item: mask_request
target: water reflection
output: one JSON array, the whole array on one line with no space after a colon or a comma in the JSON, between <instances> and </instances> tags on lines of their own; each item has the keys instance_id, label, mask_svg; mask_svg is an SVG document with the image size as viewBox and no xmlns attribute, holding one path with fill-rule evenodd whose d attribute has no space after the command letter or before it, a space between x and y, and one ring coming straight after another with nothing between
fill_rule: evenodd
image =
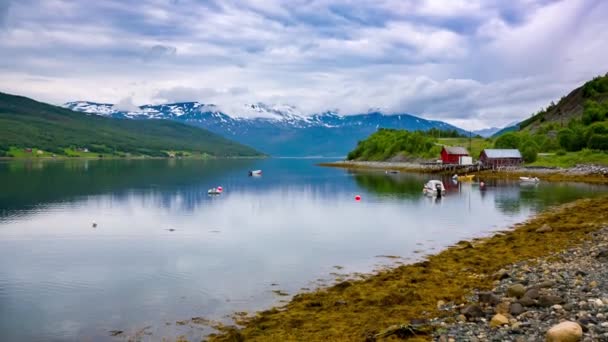
<instances>
[{"instance_id":1,"label":"water reflection","mask_svg":"<svg viewBox=\"0 0 608 342\"><path fill-rule=\"evenodd\" d=\"M173 160L125 161L75 161L44 163L0 163L0 182L4 190L0 197L0 340L50 340L107 339L109 329L132 331L151 325L152 340L185 334L192 339L200 338L203 333L187 326L175 326L176 321L198 316L220 319L230 312L261 309L281 300L271 291L278 288L291 294L303 287L314 287L318 278L329 279L334 265L344 266L344 272L369 271L382 262L377 255L396 255L413 260L421 255L414 251L432 252L463 239L481 235L523 220L546 206L605 191L602 187L577 184L540 184L536 187L522 187L517 182L487 181L485 189L470 183L454 183L444 178L448 194L442 199L422 197L422 186L432 175L388 174L377 172L351 172L314 166L315 160L215 160L213 161ZM207 196L207 188L222 185L226 193L216 197ZM247 177L248 169L263 169L265 175L260 178ZM362 196L360 203L354 200L355 193Z\"/></svg>"}]
</instances>

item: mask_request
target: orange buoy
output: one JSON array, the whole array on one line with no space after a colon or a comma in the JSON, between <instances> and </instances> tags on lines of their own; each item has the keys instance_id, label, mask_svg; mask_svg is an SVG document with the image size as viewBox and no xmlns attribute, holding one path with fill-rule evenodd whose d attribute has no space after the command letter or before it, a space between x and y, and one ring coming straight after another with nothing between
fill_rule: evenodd
<instances>
[{"instance_id":1,"label":"orange buoy","mask_svg":"<svg viewBox=\"0 0 608 342\"><path fill-rule=\"evenodd\" d=\"M361 200L361 196L360 195L356 195L355 198L356 201L360 201Z\"/></svg>"}]
</instances>

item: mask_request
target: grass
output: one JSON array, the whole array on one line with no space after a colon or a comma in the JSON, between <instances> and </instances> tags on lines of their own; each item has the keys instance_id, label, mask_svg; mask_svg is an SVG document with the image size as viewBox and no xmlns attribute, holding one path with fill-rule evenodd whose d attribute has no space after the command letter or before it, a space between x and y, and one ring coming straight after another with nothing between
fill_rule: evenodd
<instances>
[{"instance_id":1,"label":"grass","mask_svg":"<svg viewBox=\"0 0 608 342\"><path fill-rule=\"evenodd\" d=\"M375 340L391 326L411 323L416 320L427 319L441 315L436 305L439 300L458 304L466 302L466 297L476 290L487 290L493 288L494 274L501 269L516 262L547 256L578 244L588 237L589 233L601 228L608 220L608 202L606 197L581 200L549 210L522 224L516 225L515 229L499 233L489 238L462 242L422 262L401 266L361 278L354 277L329 287L297 295L285 306L261 312L252 317L236 319L241 327L222 327L219 334L210 336L211 341L352 341ZM536 234L535 230L546 224L553 228L552 232ZM413 340L428 340L423 328ZM430 332L434 327L428 326L426 332Z\"/></svg>"},{"instance_id":2,"label":"grass","mask_svg":"<svg viewBox=\"0 0 608 342\"><path fill-rule=\"evenodd\" d=\"M55 159L78 158L86 158L91 159L102 158L107 159L128 158L132 159L145 158L149 158L150 156L140 154L136 154L119 151L112 153L101 153L86 151L79 149L66 148L61 151L63 153L57 154L35 148L32 148L30 153L25 148L11 146L7 152L7 158L18 159L46 159L51 158ZM207 159L215 157L210 154L186 151L178 151L172 150L170 151L163 151L168 155L172 155L178 158L186 158Z\"/></svg>"},{"instance_id":3,"label":"grass","mask_svg":"<svg viewBox=\"0 0 608 342\"><path fill-rule=\"evenodd\" d=\"M492 148L493 142L489 140L482 138L472 138L469 143L469 138L441 138L437 140L439 144L451 146L458 146L465 147L469 152L472 157L477 160L482 150L488 148Z\"/></svg>"},{"instance_id":4,"label":"grass","mask_svg":"<svg viewBox=\"0 0 608 342\"><path fill-rule=\"evenodd\" d=\"M526 164L530 166L559 167L564 168L574 167L578 164L595 164L608 166L608 152L594 151L585 149L577 152L568 152L563 155L551 154L553 155L539 155L537 159L534 163Z\"/></svg>"}]
</instances>

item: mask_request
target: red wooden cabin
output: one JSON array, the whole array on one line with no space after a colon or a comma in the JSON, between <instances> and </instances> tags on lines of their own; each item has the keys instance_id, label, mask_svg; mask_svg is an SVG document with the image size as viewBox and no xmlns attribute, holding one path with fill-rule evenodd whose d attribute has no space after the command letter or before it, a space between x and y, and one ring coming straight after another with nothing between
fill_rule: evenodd
<instances>
[{"instance_id":1,"label":"red wooden cabin","mask_svg":"<svg viewBox=\"0 0 608 342\"><path fill-rule=\"evenodd\" d=\"M469 156L468 152L465 148L461 147L443 146L441 153L441 159L443 164L458 164L460 156Z\"/></svg>"}]
</instances>

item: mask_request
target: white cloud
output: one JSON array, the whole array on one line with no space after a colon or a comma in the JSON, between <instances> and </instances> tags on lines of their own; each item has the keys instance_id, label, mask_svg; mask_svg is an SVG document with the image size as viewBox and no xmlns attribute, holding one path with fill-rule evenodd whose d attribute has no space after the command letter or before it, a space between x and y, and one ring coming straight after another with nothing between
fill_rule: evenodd
<instances>
[{"instance_id":1,"label":"white cloud","mask_svg":"<svg viewBox=\"0 0 608 342\"><path fill-rule=\"evenodd\" d=\"M130 101L137 104L194 100L217 103L223 108L231 108L254 102L289 103L308 113L336 109L345 114L361 112L377 106L389 112L405 112L449 121L470 128L501 125L523 118L592 77L606 72L605 57L608 53L608 23L604 17L608 10L608 2L589 0L559 1L547 0L485 1L391 0L237 1L154 0L136 1L109 0L101 2L50 0L42 2L27 0L11 2L0 0L0 24L4 13L4 28L0 33L0 73L0 89L56 103L79 99L107 102Z\"/></svg>"},{"instance_id":2,"label":"white cloud","mask_svg":"<svg viewBox=\"0 0 608 342\"><path fill-rule=\"evenodd\" d=\"M130 96L120 100L115 104L115 108L122 111L138 111L139 107L135 104L134 105L133 98Z\"/></svg>"}]
</instances>

